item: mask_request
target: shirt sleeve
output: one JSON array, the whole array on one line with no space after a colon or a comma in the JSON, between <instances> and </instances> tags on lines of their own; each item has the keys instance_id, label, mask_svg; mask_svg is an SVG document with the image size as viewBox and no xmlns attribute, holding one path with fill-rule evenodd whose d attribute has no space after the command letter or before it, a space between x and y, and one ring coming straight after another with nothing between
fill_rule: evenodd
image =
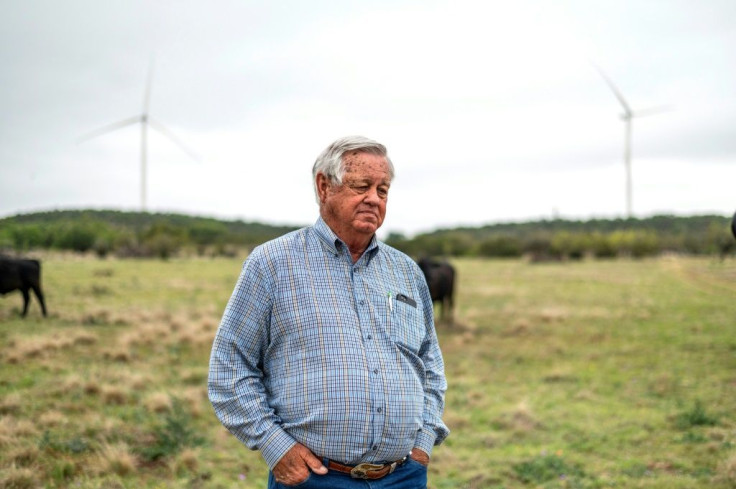
<instances>
[{"instance_id":1,"label":"shirt sleeve","mask_svg":"<svg viewBox=\"0 0 736 489\"><path fill-rule=\"evenodd\" d=\"M422 273L418 269L416 279L419 286L419 292L422 299L427 332L420 353L425 369L424 397L423 425L415 441L415 446L431 456L433 446L438 445L449 435L449 430L442 420L444 409L444 402L447 385L444 369L444 364L434 325L433 305L426 281Z\"/></svg>"},{"instance_id":2,"label":"shirt sleeve","mask_svg":"<svg viewBox=\"0 0 736 489\"><path fill-rule=\"evenodd\" d=\"M268 342L272 303L272 281L266 272L262 255L257 248L245 262L235 288L226 308L214 340L210 360L208 383L208 395L218 419L234 436L250 449L260 450L271 470L286 452L297 442L280 427L281 421L274 411L268 404L267 392L263 382L264 355Z\"/></svg>"}]
</instances>

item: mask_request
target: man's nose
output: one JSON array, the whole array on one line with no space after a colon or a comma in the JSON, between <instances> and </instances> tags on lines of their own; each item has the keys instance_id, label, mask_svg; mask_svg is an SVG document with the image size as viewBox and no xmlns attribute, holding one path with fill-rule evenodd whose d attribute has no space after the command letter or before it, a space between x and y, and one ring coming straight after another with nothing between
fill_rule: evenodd
<instances>
[{"instance_id":1,"label":"man's nose","mask_svg":"<svg viewBox=\"0 0 736 489\"><path fill-rule=\"evenodd\" d=\"M380 198L378 194L378 189L376 188L370 188L366 193L366 198L365 196L364 202L376 205L380 202Z\"/></svg>"}]
</instances>

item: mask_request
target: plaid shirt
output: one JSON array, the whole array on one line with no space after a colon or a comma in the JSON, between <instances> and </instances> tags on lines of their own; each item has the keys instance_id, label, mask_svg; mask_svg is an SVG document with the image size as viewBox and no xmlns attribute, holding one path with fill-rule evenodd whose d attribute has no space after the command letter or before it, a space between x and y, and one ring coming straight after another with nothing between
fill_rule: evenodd
<instances>
[{"instance_id":1,"label":"plaid shirt","mask_svg":"<svg viewBox=\"0 0 736 489\"><path fill-rule=\"evenodd\" d=\"M348 249L320 218L314 226L303 228L257 247L245 262L215 338L211 355L208 386L210 399L221 422L247 447L260 450L270 469L298 441L317 455L348 464L393 461L405 457L415 445L428 453L450 433L442 421L446 384L443 362L434 328L432 303L423 273L408 256L374 239L364 254L354 265Z\"/></svg>"}]
</instances>

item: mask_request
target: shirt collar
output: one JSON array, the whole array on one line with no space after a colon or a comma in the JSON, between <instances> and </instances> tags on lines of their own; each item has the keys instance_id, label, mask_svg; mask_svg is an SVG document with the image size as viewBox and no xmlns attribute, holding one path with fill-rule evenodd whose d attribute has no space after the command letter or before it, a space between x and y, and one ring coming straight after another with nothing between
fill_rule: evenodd
<instances>
[{"instance_id":1,"label":"shirt collar","mask_svg":"<svg viewBox=\"0 0 736 489\"><path fill-rule=\"evenodd\" d=\"M347 249L347 245L337 236L320 216L315 223L314 228L323 245L324 245L327 251L335 255L339 255L342 249ZM364 253L368 262L373 258L379 249L379 242L374 233L370 242Z\"/></svg>"}]
</instances>

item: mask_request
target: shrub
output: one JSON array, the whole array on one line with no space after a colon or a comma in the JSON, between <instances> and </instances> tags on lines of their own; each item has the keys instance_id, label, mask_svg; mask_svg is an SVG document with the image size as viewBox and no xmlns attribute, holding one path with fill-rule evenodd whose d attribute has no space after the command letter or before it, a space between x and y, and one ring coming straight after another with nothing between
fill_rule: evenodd
<instances>
[{"instance_id":1,"label":"shrub","mask_svg":"<svg viewBox=\"0 0 736 489\"><path fill-rule=\"evenodd\" d=\"M58 233L55 238L53 243L55 248L80 252L85 252L92 249L102 226L101 224L87 221L81 221L79 222L68 222L59 226Z\"/></svg>"},{"instance_id":2,"label":"shrub","mask_svg":"<svg viewBox=\"0 0 736 489\"><path fill-rule=\"evenodd\" d=\"M499 235L484 239L478 246L478 253L480 256L506 258L516 258L522 256L522 243L518 238L508 235Z\"/></svg>"},{"instance_id":3,"label":"shrub","mask_svg":"<svg viewBox=\"0 0 736 489\"><path fill-rule=\"evenodd\" d=\"M165 260L171 257L180 248L180 244L175 241L173 237L165 234L157 234L145 240L145 245L152 255Z\"/></svg>"},{"instance_id":4,"label":"shrub","mask_svg":"<svg viewBox=\"0 0 736 489\"><path fill-rule=\"evenodd\" d=\"M617 255L617 251L610 237L600 233L593 233L590 237L589 244L590 242L590 250L596 258L612 258Z\"/></svg>"},{"instance_id":5,"label":"shrub","mask_svg":"<svg viewBox=\"0 0 736 489\"><path fill-rule=\"evenodd\" d=\"M551 242L551 250L555 255L571 259L581 259L589 247L587 238L584 234L578 233L572 233L563 231L555 234Z\"/></svg>"},{"instance_id":6,"label":"shrub","mask_svg":"<svg viewBox=\"0 0 736 489\"><path fill-rule=\"evenodd\" d=\"M425 236L419 236L408 242L404 242L400 249L408 254L417 256L421 255L432 256L445 256L446 254L445 250L448 248L445 243L445 238L441 236L423 235Z\"/></svg>"},{"instance_id":7,"label":"shrub","mask_svg":"<svg viewBox=\"0 0 736 489\"><path fill-rule=\"evenodd\" d=\"M632 254L635 258L639 258L657 255L660 251L659 239L656 233L652 231L641 231L636 233L635 232L632 250Z\"/></svg>"},{"instance_id":8,"label":"shrub","mask_svg":"<svg viewBox=\"0 0 736 489\"><path fill-rule=\"evenodd\" d=\"M36 224L19 224L10 227L6 232L6 240L11 242L14 249L19 252L25 251L36 248L49 248L53 241L53 234L49 227Z\"/></svg>"},{"instance_id":9,"label":"shrub","mask_svg":"<svg viewBox=\"0 0 736 489\"><path fill-rule=\"evenodd\" d=\"M185 411L183 402L179 399L174 399L172 403L172 409L164 415L163 422L156 426L154 430L154 442L150 445L142 449L142 454L145 459L151 461L177 454L186 448L201 445L204 440L196 434L196 432L191 425L191 417L189 413Z\"/></svg>"},{"instance_id":10,"label":"shrub","mask_svg":"<svg viewBox=\"0 0 736 489\"><path fill-rule=\"evenodd\" d=\"M89 443L84 438L78 437L74 437L67 439L60 439L54 435L48 430L46 430L39 441L38 445L39 449L46 451L59 452L77 454L83 453L89 450Z\"/></svg>"},{"instance_id":11,"label":"shrub","mask_svg":"<svg viewBox=\"0 0 736 489\"><path fill-rule=\"evenodd\" d=\"M576 466L568 464L560 457L556 455L542 455L514 465L513 469L521 481L525 483L534 483L538 484L557 479L564 479L584 477L584 472Z\"/></svg>"},{"instance_id":12,"label":"shrub","mask_svg":"<svg viewBox=\"0 0 736 489\"><path fill-rule=\"evenodd\" d=\"M703 426L715 426L718 422L717 418L707 413L700 400L696 400L691 409L688 410L677 415L675 419L676 426L681 429L688 429L692 427Z\"/></svg>"},{"instance_id":13,"label":"shrub","mask_svg":"<svg viewBox=\"0 0 736 489\"><path fill-rule=\"evenodd\" d=\"M117 238L116 233L109 232L100 234L96 237L93 243L92 248L96 255L100 258L104 258L115 249L115 242Z\"/></svg>"},{"instance_id":14,"label":"shrub","mask_svg":"<svg viewBox=\"0 0 736 489\"><path fill-rule=\"evenodd\" d=\"M182 229L162 221L153 224L141 234L141 241L145 247L149 250L152 255L165 260L172 256L186 243L187 239L186 232Z\"/></svg>"}]
</instances>

